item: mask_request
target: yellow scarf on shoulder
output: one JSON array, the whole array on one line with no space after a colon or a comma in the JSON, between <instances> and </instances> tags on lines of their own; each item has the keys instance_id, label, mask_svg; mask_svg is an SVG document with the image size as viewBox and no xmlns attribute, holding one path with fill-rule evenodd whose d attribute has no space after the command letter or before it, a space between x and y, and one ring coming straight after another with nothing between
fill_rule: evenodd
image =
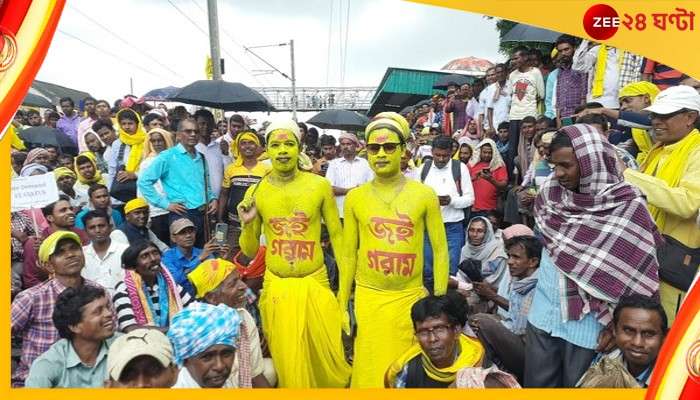
<instances>
[{"instance_id":1,"label":"yellow scarf on shoulder","mask_svg":"<svg viewBox=\"0 0 700 400\"><path fill-rule=\"evenodd\" d=\"M415 344L390 366L386 374L386 381L390 387L394 387L397 376L409 362L416 356L421 355L423 368L428 376L432 379L441 382L450 383L455 381L457 373L461 368L478 366L481 364L484 354L484 349L480 342L476 339L460 334L458 342L459 350L459 354L454 362L451 366L444 368L438 368L433 365L428 355L423 352L419 343Z\"/></svg>"},{"instance_id":2,"label":"yellow scarf on shoulder","mask_svg":"<svg viewBox=\"0 0 700 400\"><path fill-rule=\"evenodd\" d=\"M117 113L117 121L119 121L119 114L127 110L133 111L138 120L137 124L136 133L130 134L122 129L121 125L118 124L118 136L121 142L129 146L130 146L129 156L125 166L127 172L137 172L138 170L143 156L144 144L147 138L147 134L143 127L143 124L138 113L130 109L126 108L121 110Z\"/></svg>"},{"instance_id":3,"label":"yellow scarf on shoulder","mask_svg":"<svg viewBox=\"0 0 700 400\"><path fill-rule=\"evenodd\" d=\"M690 153L700 145L700 131L695 129L683 139L674 145L676 146L671 153L666 159L664 165L659 165L664 146L658 143L649 151L645 161L640 167L640 171L648 175L654 176L664 181L671 187L677 187L688 163ZM650 214L654 219L659 229L662 231L665 225L666 213L653 205L649 204L648 206Z\"/></svg>"}]
</instances>

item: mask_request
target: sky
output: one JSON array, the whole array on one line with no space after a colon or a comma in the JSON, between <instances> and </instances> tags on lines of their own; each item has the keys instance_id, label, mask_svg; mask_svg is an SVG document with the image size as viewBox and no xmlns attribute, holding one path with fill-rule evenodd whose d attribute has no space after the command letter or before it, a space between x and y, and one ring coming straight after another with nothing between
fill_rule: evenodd
<instances>
[{"instance_id":1,"label":"sky","mask_svg":"<svg viewBox=\"0 0 700 400\"><path fill-rule=\"evenodd\" d=\"M438 70L452 59L471 56L497 61L505 59L498 52L498 36L494 21L477 14L428 6L397 0L235 0L218 1L220 40L226 67L224 79L256 87L289 86L289 81L277 73L254 76L270 69L242 48L294 41L297 86L377 86L388 67ZM133 94L139 96L152 89L168 86L182 86L205 77L205 63L209 50L206 0L138 0L102 1L70 0L66 5L52 43L37 79L84 91L112 102L130 92L130 79L133 80ZM289 46L252 49L284 73L290 74Z\"/></svg>"}]
</instances>

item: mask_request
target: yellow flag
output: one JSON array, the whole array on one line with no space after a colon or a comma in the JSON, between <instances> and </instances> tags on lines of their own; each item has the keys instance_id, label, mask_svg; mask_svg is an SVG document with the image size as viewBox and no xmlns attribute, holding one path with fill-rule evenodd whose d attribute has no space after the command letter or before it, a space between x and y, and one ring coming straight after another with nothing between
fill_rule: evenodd
<instances>
[{"instance_id":1,"label":"yellow flag","mask_svg":"<svg viewBox=\"0 0 700 400\"><path fill-rule=\"evenodd\" d=\"M206 61L205 72L207 79L211 80L212 78L213 80L213 69L212 60L210 56L207 56Z\"/></svg>"}]
</instances>

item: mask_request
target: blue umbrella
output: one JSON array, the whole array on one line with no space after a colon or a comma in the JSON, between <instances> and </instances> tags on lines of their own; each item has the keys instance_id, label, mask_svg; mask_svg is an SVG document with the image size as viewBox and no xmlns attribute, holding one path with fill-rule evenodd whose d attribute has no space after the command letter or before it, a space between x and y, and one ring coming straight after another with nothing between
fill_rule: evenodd
<instances>
[{"instance_id":1,"label":"blue umbrella","mask_svg":"<svg viewBox=\"0 0 700 400\"><path fill-rule=\"evenodd\" d=\"M162 88L154 89L150 91L143 95L144 100L149 101L163 101L174 94L182 88L171 86Z\"/></svg>"}]
</instances>

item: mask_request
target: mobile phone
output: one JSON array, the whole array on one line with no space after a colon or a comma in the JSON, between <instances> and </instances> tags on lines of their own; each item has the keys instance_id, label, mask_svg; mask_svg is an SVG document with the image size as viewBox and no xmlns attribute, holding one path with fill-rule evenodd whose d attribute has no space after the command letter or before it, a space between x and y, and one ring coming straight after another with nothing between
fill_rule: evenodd
<instances>
[{"instance_id":1,"label":"mobile phone","mask_svg":"<svg viewBox=\"0 0 700 400\"><path fill-rule=\"evenodd\" d=\"M483 171L482 172L485 174L491 174L490 168L485 168L481 170Z\"/></svg>"},{"instance_id":2,"label":"mobile phone","mask_svg":"<svg viewBox=\"0 0 700 400\"><path fill-rule=\"evenodd\" d=\"M217 223L215 227L215 236L214 234L215 239L218 244L222 245L227 243L228 229L228 224L224 223Z\"/></svg>"}]
</instances>

